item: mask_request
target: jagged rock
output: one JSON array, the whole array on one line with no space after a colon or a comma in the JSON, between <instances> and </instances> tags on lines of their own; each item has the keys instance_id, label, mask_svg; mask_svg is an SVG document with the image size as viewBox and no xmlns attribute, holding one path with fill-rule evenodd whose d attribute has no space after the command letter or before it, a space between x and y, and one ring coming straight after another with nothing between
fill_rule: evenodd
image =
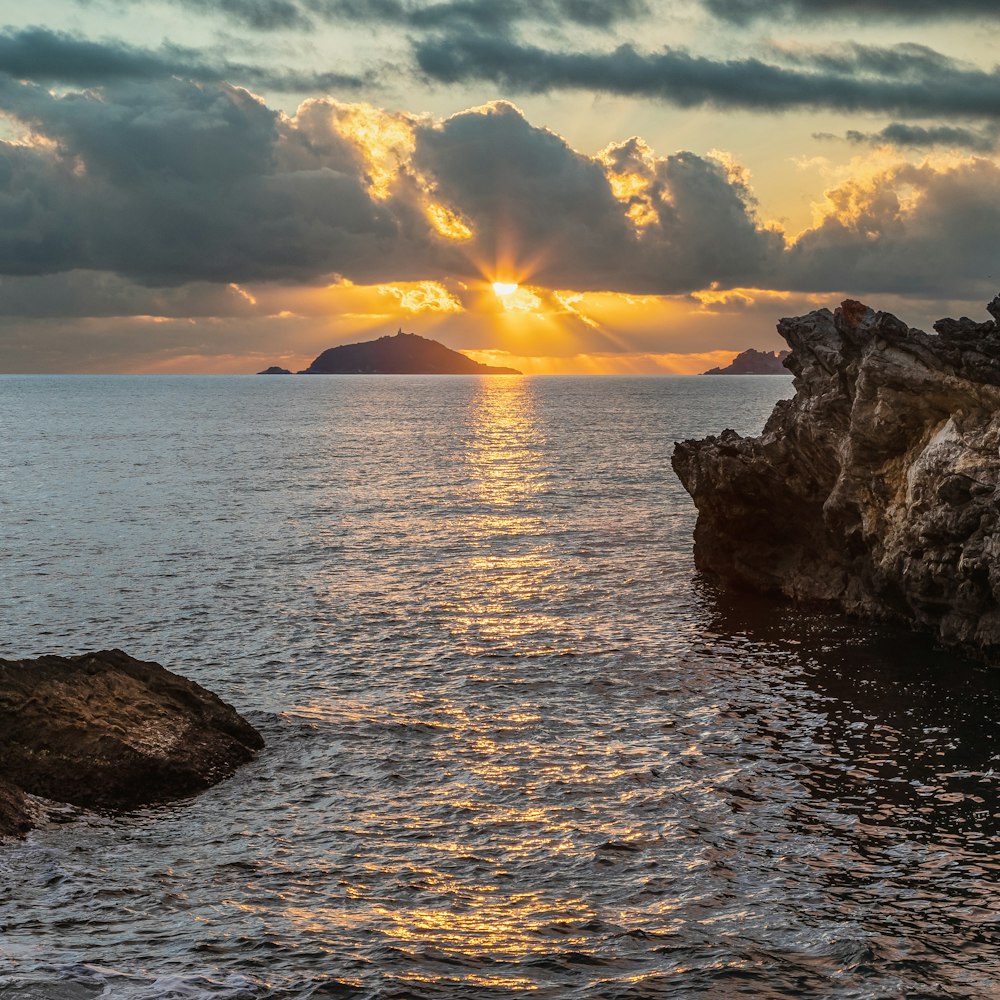
<instances>
[{"instance_id":1,"label":"jagged rock","mask_svg":"<svg viewBox=\"0 0 1000 1000\"><path fill-rule=\"evenodd\" d=\"M34 826L34 817L24 794L21 790L5 782L0 779L0 837L13 835L18 836L24 834Z\"/></svg>"},{"instance_id":2,"label":"jagged rock","mask_svg":"<svg viewBox=\"0 0 1000 1000\"><path fill-rule=\"evenodd\" d=\"M263 375L289 375L293 373L290 370L277 366L271 366L257 374Z\"/></svg>"},{"instance_id":3,"label":"jagged rock","mask_svg":"<svg viewBox=\"0 0 1000 1000\"><path fill-rule=\"evenodd\" d=\"M994 321L1000 324L1000 295L998 295L985 307L989 313L994 319Z\"/></svg>"},{"instance_id":4,"label":"jagged rock","mask_svg":"<svg viewBox=\"0 0 1000 1000\"><path fill-rule=\"evenodd\" d=\"M773 374L788 375L788 371L784 366L784 362L788 355L789 351L773 352L763 352L750 348L736 356L732 362L726 367L716 367L702 373L706 375L769 375Z\"/></svg>"},{"instance_id":5,"label":"jagged rock","mask_svg":"<svg viewBox=\"0 0 1000 1000\"><path fill-rule=\"evenodd\" d=\"M824 309L777 324L792 352L785 365L794 373L795 397L778 403L759 438L743 438L729 429L716 437L676 444L672 465L699 509L694 541L696 566L731 586L778 593L797 599L830 601L849 612L888 620L901 620L932 631L942 642L1000 662L1000 333L997 322L941 321L936 336L908 327L895 317L848 299L834 314ZM987 308L1000 320L1000 295Z\"/></svg>"},{"instance_id":6,"label":"jagged rock","mask_svg":"<svg viewBox=\"0 0 1000 1000\"><path fill-rule=\"evenodd\" d=\"M136 660L118 649L71 657L45 656L29 660L0 660L0 836L22 834L35 820L23 793L91 809L115 812L185 797L227 778L242 764L252 759L264 743L257 731L232 708L206 689L153 663Z\"/></svg>"}]
</instances>

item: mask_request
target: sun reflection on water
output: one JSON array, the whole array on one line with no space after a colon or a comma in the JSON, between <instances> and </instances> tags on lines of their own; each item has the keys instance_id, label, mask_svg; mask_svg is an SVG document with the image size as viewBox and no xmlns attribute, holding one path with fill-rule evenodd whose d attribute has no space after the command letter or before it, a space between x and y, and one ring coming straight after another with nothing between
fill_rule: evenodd
<instances>
[{"instance_id":1,"label":"sun reflection on water","mask_svg":"<svg viewBox=\"0 0 1000 1000\"><path fill-rule=\"evenodd\" d=\"M474 495L490 508L509 508L537 494L544 477L542 458L545 440L539 425L536 400L531 380L521 378L483 377L478 386L472 408L472 433L465 456Z\"/></svg>"},{"instance_id":2,"label":"sun reflection on water","mask_svg":"<svg viewBox=\"0 0 1000 1000\"><path fill-rule=\"evenodd\" d=\"M542 651L530 641L533 636L559 634L563 626L552 599L563 589L559 581L559 561L550 544L540 537L546 529L554 477L544 461L546 441L532 380L485 378L480 382L473 405L471 431L464 454L469 513L461 530L470 543L463 589L456 596L451 625L454 634L474 648L508 649L522 656Z\"/></svg>"},{"instance_id":3,"label":"sun reflection on water","mask_svg":"<svg viewBox=\"0 0 1000 1000\"><path fill-rule=\"evenodd\" d=\"M522 956L547 948L541 932L568 911L586 919L594 915L581 899L553 901L540 892L498 892L494 889L478 893L468 887L455 888L444 906L433 908L417 908L406 911L406 922L398 921L398 911L386 909L381 912L387 920L387 936L398 942L419 945L432 941L439 950L496 958L515 955Z\"/></svg>"},{"instance_id":4,"label":"sun reflection on water","mask_svg":"<svg viewBox=\"0 0 1000 1000\"><path fill-rule=\"evenodd\" d=\"M558 935L560 948L583 952L591 942L598 914L585 897L564 897L548 882L558 871L588 870L619 856L631 858L648 836L613 811L598 812L612 788L641 772L649 756L588 732L588 726L573 724L558 737L547 729L553 721L536 699L504 716L459 705L442 696L433 704L418 696L395 712L349 699L330 699L326 706L300 706L288 715L321 723L348 737L395 727L419 728L429 742L420 741L424 773L434 777L420 787L421 810L409 808L410 786L374 797L360 795L349 809L338 804L331 832L374 847L357 855L356 874L337 891L343 896L341 906L321 906L312 878L304 878L285 900L284 916L298 934L329 942L335 940L338 927L369 928L383 944L409 954L450 956L447 961L517 962L552 951L552 934ZM632 924L638 917L622 909L621 918ZM670 920L666 912L655 916L662 927ZM445 984L446 974L431 980ZM397 887L387 897L386 884Z\"/></svg>"},{"instance_id":5,"label":"sun reflection on water","mask_svg":"<svg viewBox=\"0 0 1000 1000\"><path fill-rule=\"evenodd\" d=\"M372 543L401 545L394 573L373 585L371 564L345 548L342 563L315 588L331 608L372 635L368 661L344 657L339 673L318 671L282 716L290 727L308 727L336 759L289 810L291 838L299 816L328 810L328 829L314 843L314 870L305 870L281 898L289 936L333 953L345 932L365 942L365 958L405 991L527 990L535 980L523 976L525 967L559 976L578 968L621 982L644 982L644 961L622 960L621 953L656 938L668 949L683 930L717 918L727 927L745 908L730 885L729 850L689 833L732 822L724 790L744 781L740 767L718 758L718 732L740 727L703 677L687 692L689 665L645 657L636 637L642 622L622 628L618 592L632 579L631 546L648 521L629 523L620 470L635 458L618 451L608 465L615 473L615 492L580 518L567 498L588 487L574 477L581 458L562 459L556 443L563 431L533 379L484 378L462 383L452 422L432 427L413 414L396 428L419 458L387 476L392 488L358 514L354 529ZM721 877L730 895L717 898L704 886ZM438 449L439 464L425 469L428 442ZM414 476L425 485L422 503L413 503ZM611 577L606 562L628 570Z\"/></svg>"}]
</instances>

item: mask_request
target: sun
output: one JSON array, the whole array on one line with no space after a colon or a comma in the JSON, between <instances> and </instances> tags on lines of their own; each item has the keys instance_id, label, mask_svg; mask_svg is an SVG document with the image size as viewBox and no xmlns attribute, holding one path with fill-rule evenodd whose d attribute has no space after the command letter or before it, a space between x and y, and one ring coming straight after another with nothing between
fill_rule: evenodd
<instances>
[{"instance_id":1,"label":"sun","mask_svg":"<svg viewBox=\"0 0 1000 1000\"><path fill-rule=\"evenodd\" d=\"M492 288L494 292L498 297L503 298L512 295L518 290L519 286L517 283L498 282L492 282Z\"/></svg>"}]
</instances>

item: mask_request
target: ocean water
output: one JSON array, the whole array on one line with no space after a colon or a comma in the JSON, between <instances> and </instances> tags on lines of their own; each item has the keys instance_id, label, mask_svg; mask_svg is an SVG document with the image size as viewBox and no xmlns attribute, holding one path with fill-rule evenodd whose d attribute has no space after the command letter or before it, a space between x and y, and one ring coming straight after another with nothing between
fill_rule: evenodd
<instances>
[{"instance_id":1,"label":"ocean water","mask_svg":"<svg viewBox=\"0 0 1000 1000\"><path fill-rule=\"evenodd\" d=\"M935 650L927 638L760 600L735 600L696 575L690 550L695 511L668 466L673 441L731 428L757 433L789 378L19 377L0 377L0 656L114 647L158 661L220 693L262 730L268 748L233 779L185 803L115 818L84 814L0 849L0 998L273 998L978 997L1000 997L999 675Z\"/></svg>"}]
</instances>

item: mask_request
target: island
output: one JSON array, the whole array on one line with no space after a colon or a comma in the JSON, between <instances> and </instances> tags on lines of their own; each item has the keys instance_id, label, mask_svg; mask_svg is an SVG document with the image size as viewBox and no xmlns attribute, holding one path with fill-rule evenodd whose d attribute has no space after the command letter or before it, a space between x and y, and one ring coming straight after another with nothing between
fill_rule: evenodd
<instances>
[{"instance_id":1,"label":"island","mask_svg":"<svg viewBox=\"0 0 1000 1000\"><path fill-rule=\"evenodd\" d=\"M252 760L264 744L260 734L229 705L199 685L152 662L138 660L116 649L68 657L51 655L21 660L0 659L0 838L20 836L66 805L104 812L118 812L186 797L230 777L238 767Z\"/></svg>"},{"instance_id":2,"label":"island","mask_svg":"<svg viewBox=\"0 0 1000 1000\"><path fill-rule=\"evenodd\" d=\"M261 375L289 375L293 373L290 370L277 366L271 366L266 369L257 373Z\"/></svg>"},{"instance_id":3,"label":"island","mask_svg":"<svg viewBox=\"0 0 1000 1000\"><path fill-rule=\"evenodd\" d=\"M707 375L789 375L788 369L784 367L784 361L789 355L789 351L773 352L765 352L750 348L736 356L732 362L724 368L718 367L712 368L702 374Z\"/></svg>"},{"instance_id":4,"label":"island","mask_svg":"<svg viewBox=\"0 0 1000 1000\"><path fill-rule=\"evenodd\" d=\"M778 330L792 349L786 364L794 376L795 397L778 402L759 437L745 438L730 429L709 438L676 443L671 464L699 510L693 539L696 566L729 588L769 592L800 600L822 601L855 615L903 622L932 633L938 641L995 664L1000 659L1000 295L986 307L993 320L947 319L934 323L935 335L911 328L891 314L848 299L833 313L826 309L779 321Z\"/></svg>"},{"instance_id":5,"label":"island","mask_svg":"<svg viewBox=\"0 0 1000 1000\"><path fill-rule=\"evenodd\" d=\"M480 363L435 341L410 333L404 333L400 328L394 336L386 335L376 340L330 348L319 355L309 367L298 373L310 375L339 374L431 374L520 375L524 373L512 368L496 367Z\"/></svg>"}]
</instances>

